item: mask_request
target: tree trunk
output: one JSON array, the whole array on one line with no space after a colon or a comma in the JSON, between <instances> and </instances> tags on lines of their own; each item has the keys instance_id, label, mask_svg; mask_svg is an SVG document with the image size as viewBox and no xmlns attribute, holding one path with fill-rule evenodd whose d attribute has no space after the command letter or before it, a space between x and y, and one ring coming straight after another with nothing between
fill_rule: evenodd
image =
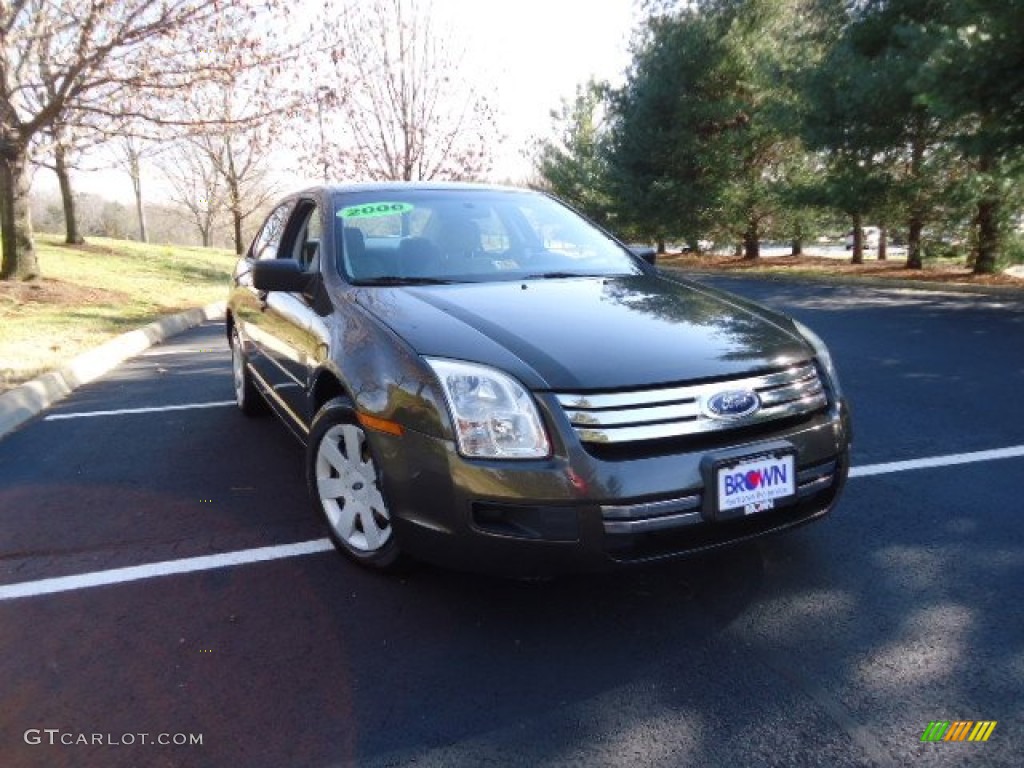
<instances>
[{"instance_id":1,"label":"tree trunk","mask_svg":"<svg viewBox=\"0 0 1024 768\"><path fill-rule=\"evenodd\" d=\"M918 187L911 202L908 226L907 260L906 267L910 269L923 269L923 257L921 243L921 237L924 227L925 209L919 185L921 179L925 150L925 138L926 118L923 109L915 109L914 128L912 139L910 177Z\"/></svg>"},{"instance_id":2,"label":"tree trunk","mask_svg":"<svg viewBox=\"0 0 1024 768\"><path fill-rule=\"evenodd\" d=\"M140 179L134 190L135 194L136 210L139 227L139 241L143 243L149 243L148 236L147 225Z\"/></svg>"},{"instance_id":3,"label":"tree trunk","mask_svg":"<svg viewBox=\"0 0 1024 768\"><path fill-rule=\"evenodd\" d=\"M977 215L977 225L978 244L977 255L973 270L974 274L994 274L997 270L997 258L999 247L999 238L998 215L999 199L988 191L978 204Z\"/></svg>"},{"instance_id":4,"label":"tree trunk","mask_svg":"<svg viewBox=\"0 0 1024 768\"><path fill-rule=\"evenodd\" d=\"M235 246L235 252L237 256L241 256L243 252L242 218L240 209L236 208L232 210L233 224L233 235Z\"/></svg>"},{"instance_id":5,"label":"tree trunk","mask_svg":"<svg viewBox=\"0 0 1024 768\"><path fill-rule=\"evenodd\" d=\"M803 240L800 238L794 238L791 243L791 256L797 257L802 256L804 252L803 247Z\"/></svg>"},{"instance_id":6,"label":"tree trunk","mask_svg":"<svg viewBox=\"0 0 1024 768\"><path fill-rule=\"evenodd\" d=\"M29 202L29 176L27 170L27 148L5 142L3 155L0 159L0 198L2 202L2 226L3 256L0 268L0 279L34 280L40 276L39 264L32 237L31 216Z\"/></svg>"},{"instance_id":7,"label":"tree trunk","mask_svg":"<svg viewBox=\"0 0 1024 768\"><path fill-rule=\"evenodd\" d=\"M237 256L241 256L243 252L243 236L242 232L243 218L241 207L240 193L238 189L237 181L233 180L231 184L231 210L233 229L233 236L235 247L235 252Z\"/></svg>"},{"instance_id":8,"label":"tree trunk","mask_svg":"<svg viewBox=\"0 0 1024 768\"><path fill-rule=\"evenodd\" d=\"M994 168L994 162L990 156L984 154L979 161L979 170L986 178L985 189L978 203L976 215L978 244L977 245L977 255L973 270L973 274L994 274L997 270L997 260L1000 243L1000 236L998 219L1000 199L997 187L990 178Z\"/></svg>"},{"instance_id":9,"label":"tree trunk","mask_svg":"<svg viewBox=\"0 0 1024 768\"><path fill-rule=\"evenodd\" d=\"M979 239L979 213L977 205L974 214L968 229L967 252L965 263L965 267L973 271L977 262Z\"/></svg>"},{"instance_id":10,"label":"tree trunk","mask_svg":"<svg viewBox=\"0 0 1024 768\"><path fill-rule=\"evenodd\" d=\"M879 239L877 258L880 261L886 261L887 259L888 231L886 225L880 226Z\"/></svg>"},{"instance_id":11,"label":"tree trunk","mask_svg":"<svg viewBox=\"0 0 1024 768\"><path fill-rule=\"evenodd\" d=\"M84 243L84 238L80 235L77 224L74 197L71 185L69 170L66 161L66 150L58 143L54 149L54 158L55 162L54 169L58 179L65 221L66 243L70 245L78 245Z\"/></svg>"},{"instance_id":12,"label":"tree trunk","mask_svg":"<svg viewBox=\"0 0 1024 768\"><path fill-rule=\"evenodd\" d=\"M752 220L749 224L748 228L744 234L743 240L744 252L743 258L747 260L757 260L760 256L759 239L759 230L757 222Z\"/></svg>"},{"instance_id":13,"label":"tree trunk","mask_svg":"<svg viewBox=\"0 0 1024 768\"><path fill-rule=\"evenodd\" d=\"M6 280L13 276L14 266L16 262L16 251L9 244L13 247L13 239L7 237L7 233L14 232L14 220L13 211L10 204L11 198L12 181L9 171L8 161L5 156L0 156L0 280Z\"/></svg>"},{"instance_id":14,"label":"tree trunk","mask_svg":"<svg viewBox=\"0 0 1024 768\"><path fill-rule=\"evenodd\" d=\"M853 264L864 264L862 217L861 213L855 213L852 218L853 224L853 252L851 262Z\"/></svg>"},{"instance_id":15,"label":"tree trunk","mask_svg":"<svg viewBox=\"0 0 1024 768\"><path fill-rule=\"evenodd\" d=\"M236 168L233 150L230 140L225 140L225 151L227 166L226 180L228 188L230 209L232 218L233 234L236 255L241 256L243 252L242 227L243 219L241 193L239 175Z\"/></svg>"},{"instance_id":16,"label":"tree trunk","mask_svg":"<svg viewBox=\"0 0 1024 768\"><path fill-rule=\"evenodd\" d=\"M906 267L910 269L922 269L923 265L922 242L922 234L924 226L923 217L915 211L912 211L908 227L908 253Z\"/></svg>"},{"instance_id":17,"label":"tree trunk","mask_svg":"<svg viewBox=\"0 0 1024 768\"><path fill-rule=\"evenodd\" d=\"M138 154L132 149L129 156L129 172L132 183L136 206L136 210L139 227L139 240L143 243L148 243L148 238L147 225L143 201L143 195L141 178L140 159Z\"/></svg>"},{"instance_id":18,"label":"tree trunk","mask_svg":"<svg viewBox=\"0 0 1024 768\"><path fill-rule=\"evenodd\" d=\"M659 236L656 241L657 254L664 254L666 251L666 242L664 236Z\"/></svg>"}]
</instances>

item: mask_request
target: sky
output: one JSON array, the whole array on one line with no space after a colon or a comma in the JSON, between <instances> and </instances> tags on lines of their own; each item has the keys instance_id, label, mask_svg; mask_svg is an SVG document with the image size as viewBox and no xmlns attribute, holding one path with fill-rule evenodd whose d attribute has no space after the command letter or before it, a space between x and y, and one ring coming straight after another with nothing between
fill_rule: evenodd
<instances>
[{"instance_id":1,"label":"sky","mask_svg":"<svg viewBox=\"0 0 1024 768\"><path fill-rule=\"evenodd\" d=\"M528 177L531 165L520 156L532 136L545 136L551 132L550 112L560 106L561 99L574 96L576 85L592 77L619 82L629 62L628 47L634 25L634 2L627 0L522 0L511 2L489 0L434 0L437 16L451 19L450 35L466 48L467 77L481 77L485 94L493 94L502 118L502 127L508 138L495 160L494 177L518 180Z\"/></svg>"},{"instance_id":2,"label":"sky","mask_svg":"<svg viewBox=\"0 0 1024 768\"><path fill-rule=\"evenodd\" d=\"M629 62L628 46L637 17L634 0L433 0L434 28L450 36L456 48L465 48L462 76L477 84L496 106L504 139L493 153L492 181L524 182L531 176L532 164L523 155L532 138L550 135L552 128L550 112L559 108L562 98L572 98L577 84L591 77L619 83ZM77 172L72 179L76 192L89 192L125 202L133 201L128 175L118 171ZM282 189L287 192L315 181L315 176L284 168L277 169ZM153 168L144 180L148 202L160 202L162 185ZM56 181L50 171L38 171L33 186L40 192L56 191Z\"/></svg>"}]
</instances>

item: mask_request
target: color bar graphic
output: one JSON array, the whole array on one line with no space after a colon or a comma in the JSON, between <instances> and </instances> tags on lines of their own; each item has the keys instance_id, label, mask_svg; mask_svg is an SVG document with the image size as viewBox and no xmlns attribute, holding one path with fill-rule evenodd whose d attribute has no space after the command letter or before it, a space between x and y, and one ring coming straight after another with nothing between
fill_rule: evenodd
<instances>
[{"instance_id":1,"label":"color bar graphic","mask_svg":"<svg viewBox=\"0 0 1024 768\"><path fill-rule=\"evenodd\" d=\"M965 741L988 741L998 721L931 721L925 729L921 736L921 742L955 741L960 742Z\"/></svg>"},{"instance_id":2,"label":"color bar graphic","mask_svg":"<svg viewBox=\"0 0 1024 768\"><path fill-rule=\"evenodd\" d=\"M978 722L968 738L969 741L987 741L994 729L998 721L981 721Z\"/></svg>"}]
</instances>

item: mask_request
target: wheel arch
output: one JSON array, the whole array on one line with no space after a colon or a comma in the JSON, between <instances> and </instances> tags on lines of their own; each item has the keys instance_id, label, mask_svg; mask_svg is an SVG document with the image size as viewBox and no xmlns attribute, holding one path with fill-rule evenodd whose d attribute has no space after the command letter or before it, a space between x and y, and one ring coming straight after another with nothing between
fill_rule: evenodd
<instances>
[{"instance_id":1,"label":"wheel arch","mask_svg":"<svg viewBox=\"0 0 1024 768\"><path fill-rule=\"evenodd\" d=\"M324 367L315 374L314 381L309 393L309 402L311 418L315 417L324 404L335 398L343 398L353 409L355 402L347 388L343 384L339 375L330 368Z\"/></svg>"}]
</instances>

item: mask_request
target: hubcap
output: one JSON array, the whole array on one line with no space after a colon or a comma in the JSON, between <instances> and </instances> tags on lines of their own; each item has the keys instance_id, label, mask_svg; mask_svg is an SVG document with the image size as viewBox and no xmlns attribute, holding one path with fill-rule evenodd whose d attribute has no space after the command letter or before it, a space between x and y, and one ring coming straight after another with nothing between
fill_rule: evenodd
<instances>
[{"instance_id":1,"label":"hubcap","mask_svg":"<svg viewBox=\"0 0 1024 768\"><path fill-rule=\"evenodd\" d=\"M365 434L358 426L350 424L337 424L328 429L318 445L315 468L318 494L329 523L336 535L354 550L370 553L380 550L391 537L390 518L378 486L376 469L367 447Z\"/></svg>"}]
</instances>

